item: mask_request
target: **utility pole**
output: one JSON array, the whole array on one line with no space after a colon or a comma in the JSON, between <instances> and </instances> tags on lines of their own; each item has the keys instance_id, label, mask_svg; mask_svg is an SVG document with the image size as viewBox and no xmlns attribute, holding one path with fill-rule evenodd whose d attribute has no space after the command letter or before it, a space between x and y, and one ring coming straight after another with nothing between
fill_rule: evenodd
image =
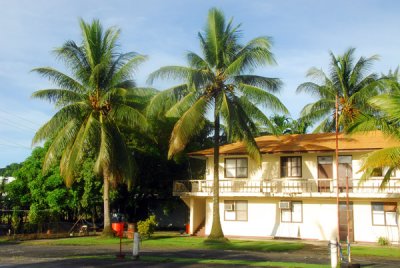
<instances>
[{"instance_id":1,"label":"utility pole","mask_svg":"<svg viewBox=\"0 0 400 268\"><path fill-rule=\"evenodd\" d=\"M335 104L335 146L335 154L336 174L336 181L337 205L337 243L340 243L340 233L339 235L340 229L340 222L339 215L340 213L339 202L339 161L338 136L339 129L338 122L338 93L336 93ZM340 255L339 249L337 250L338 256L338 260Z\"/></svg>"}]
</instances>

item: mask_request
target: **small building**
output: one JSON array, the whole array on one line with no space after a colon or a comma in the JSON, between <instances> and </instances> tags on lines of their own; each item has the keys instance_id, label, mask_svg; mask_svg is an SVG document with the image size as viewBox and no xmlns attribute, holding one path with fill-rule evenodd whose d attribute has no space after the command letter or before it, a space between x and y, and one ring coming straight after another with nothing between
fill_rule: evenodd
<instances>
[{"instance_id":1,"label":"small building","mask_svg":"<svg viewBox=\"0 0 400 268\"><path fill-rule=\"evenodd\" d=\"M400 239L398 206L400 199L400 171L394 171L385 189L380 188L385 170L376 170L373 177L364 182L360 180L362 175L359 171L364 157L369 153L379 149L400 145L399 141L386 138L380 131L366 133L349 135L339 134L338 181L336 174L336 160L335 156L336 140L335 133L311 134L303 134L257 137L256 141L262 154L261 166L257 165L248 155L243 143L234 143L221 146L219 163L220 167L219 181L220 193L220 215L223 232L228 236L249 236L274 238L278 237L321 240L329 240L337 237L338 231L341 240L346 240L348 225L350 230L349 236L352 241L375 242L383 236L393 243L398 243ZM190 209L190 234L199 234L208 235L211 230L212 218L213 148L191 153L191 157L202 158L206 163L206 172L204 180L188 180L174 181L173 194L180 197ZM349 202L349 222L347 218L346 195ZM339 193L339 205L337 205L337 189Z\"/></svg>"},{"instance_id":2,"label":"small building","mask_svg":"<svg viewBox=\"0 0 400 268\"><path fill-rule=\"evenodd\" d=\"M6 177L0 176L0 184L6 184L11 182L15 180L15 178L13 177Z\"/></svg>"}]
</instances>

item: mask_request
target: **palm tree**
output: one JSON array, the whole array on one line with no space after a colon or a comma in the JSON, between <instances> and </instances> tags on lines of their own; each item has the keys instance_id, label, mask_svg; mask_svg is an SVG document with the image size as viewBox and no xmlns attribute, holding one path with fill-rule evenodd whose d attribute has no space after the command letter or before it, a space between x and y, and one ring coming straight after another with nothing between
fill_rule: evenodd
<instances>
[{"instance_id":1,"label":"palm tree","mask_svg":"<svg viewBox=\"0 0 400 268\"><path fill-rule=\"evenodd\" d=\"M82 36L82 44L78 45L73 41L67 41L61 47L54 50L56 56L63 60L66 66L71 72L71 76L50 67L37 68L33 70L54 83L58 88L40 90L33 93L34 98L44 99L55 104L58 110L54 116L37 131L33 139L33 145L45 140L51 140L51 144L46 154L43 166L44 171L59 162L61 174L67 186L72 184L83 160L89 152L94 152L96 160L94 169L95 173L103 177L104 220L104 235L111 234L109 195L110 184L113 186L120 182L132 183L135 170L130 151L126 145L124 136L120 127L134 127L142 129L146 126L146 120L138 108L142 106L141 99L148 94L144 89L137 89L131 76L134 69L145 60L144 56L132 52L120 54L117 50L117 42L120 30L112 27L104 30L98 20L94 20L89 24L80 19L80 25Z\"/></svg>"},{"instance_id":2,"label":"palm tree","mask_svg":"<svg viewBox=\"0 0 400 268\"><path fill-rule=\"evenodd\" d=\"M317 97L317 101L306 105L301 112L301 117L306 120L313 123L320 122L313 132L330 132L335 130L335 121L333 116L335 109L336 96L338 97L339 107L338 118L340 130L346 129L360 113L369 113L371 109L366 101L379 93L379 84L380 80L375 73L367 73L374 61L378 60L378 56L375 55L368 58L360 57L356 63L354 59L355 48L350 48L341 56L336 56L330 51L331 60L329 74L324 73L321 69L312 68L308 71L307 76L317 81L315 82L306 82L298 86L297 92L306 92Z\"/></svg>"},{"instance_id":3,"label":"palm tree","mask_svg":"<svg viewBox=\"0 0 400 268\"><path fill-rule=\"evenodd\" d=\"M374 109L372 114L365 114L358 116L351 126L349 128L349 132L364 132L374 130L380 130L386 135L394 139L400 140L400 76L397 68L394 72L390 71L387 75L382 75L383 83L383 90L385 93L374 97L369 100L368 103ZM380 169L387 168L382 181L381 188L385 187L389 181L393 170L400 169L400 147L389 147L370 153L364 160L361 170L364 171L362 178L362 181L367 180L373 174L376 169Z\"/></svg>"},{"instance_id":4,"label":"palm tree","mask_svg":"<svg viewBox=\"0 0 400 268\"><path fill-rule=\"evenodd\" d=\"M168 156L171 157L184 149L186 145L194 135L198 134L205 124L207 112L211 112L213 116L214 134L213 140L214 144L213 214L213 222L209 239L219 239L224 237L220 222L219 205L219 154L221 119L223 120L227 137L229 141L243 141L252 159L259 163L261 158L254 136L258 131L256 123L272 127L272 123L256 105L259 104L272 110L287 112L287 110L277 97L272 94L278 92L281 84L280 79L247 74L245 73L259 66L275 63L274 57L270 51L271 44L268 37L258 37L242 46L238 41L240 35L239 26L232 26L232 18L227 24L222 12L214 8L209 11L207 23L204 31L198 34L202 52L202 56L192 52L187 53L188 67L174 66L162 67L149 76L150 83L159 78L183 79L183 84L161 92L151 100L148 110L149 114L157 115L162 111L167 111L167 116L179 118L174 127L171 135Z\"/></svg>"}]
</instances>

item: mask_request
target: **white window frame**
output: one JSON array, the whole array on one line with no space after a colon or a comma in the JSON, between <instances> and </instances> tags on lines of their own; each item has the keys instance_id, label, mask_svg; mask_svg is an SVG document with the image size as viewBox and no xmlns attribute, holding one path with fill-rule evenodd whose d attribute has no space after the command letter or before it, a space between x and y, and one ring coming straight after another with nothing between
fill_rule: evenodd
<instances>
[{"instance_id":1,"label":"white window frame","mask_svg":"<svg viewBox=\"0 0 400 268\"><path fill-rule=\"evenodd\" d=\"M224 203L224 220L227 221L248 221L248 201L246 200L225 200ZM240 213L244 213L245 211L245 219L237 219L239 218L238 215ZM236 209L238 208L238 204L245 205L245 209L240 210ZM231 209L227 210L226 208L232 206L228 206L232 204L233 205L233 209Z\"/></svg>"},{"instance_id":2,"label":"white window frame","mask_svg":"<svg viewBox=\"0 0 400 268\"><path fill-rule=\"evenodd\" d=\"M290 208L288 209L281 209L281 218L280 216L281 223L302 223L303 221L303 205L302 201L290 201ZM295 211L295 207L296 207L299 206L299 211ZM285 215L289 218L288 219L284 219ZM299 213L299 216L298 214L296 218L296 213Z\"/></svg>"},{"instance_id":3,"label":"white window frame","mask_svg":"<svg viewBox=\"0 0 400 268\"><path fill-rule=\"evenodd\" d=\"M375 226L398 226L398 222L397 217L398 219L397 212L398 208L397 207L397 203L395 202L371 202L371 209L372 225ZM396 207L395 211L385 211L385 204L388 205L395 205ZM390 219L388 224L388 217L389 215L393 215L395 220L395 223L390 223ZM378 222L379 217L383 217L383 221L382 223ZM379 210L373 209L378 206L382 206L382 211L380 208Z\"/></svg>"}]
</instances>

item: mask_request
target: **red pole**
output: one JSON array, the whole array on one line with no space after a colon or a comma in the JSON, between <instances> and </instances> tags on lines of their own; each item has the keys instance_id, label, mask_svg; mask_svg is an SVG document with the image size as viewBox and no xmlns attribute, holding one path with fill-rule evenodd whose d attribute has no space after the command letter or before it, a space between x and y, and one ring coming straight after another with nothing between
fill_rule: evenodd
<instances>
[{"instance_id":1,"label":"red pole","mask_svg":"<svg viewBox=\"0 0 400 268\"><path fill-rule=\"evenodd\" d=\"M335 149L336 167L336 184L337 200L337 241L340 242L340 238L339 231L340 229L339 210L339 168L338 163L339 165L338 139L338 134L339 130L338 123L338 94L336 94L335 107L335 139L336 145Z\"/></svg>"},{"instance_id":2,"label":"red pole","mask_svg":"<svg viewBox=\"0 0 400 268\"><path fill-rule=\"evenodd\" d=\"M348 179L348 175L346 175L346 200L347 218L347 241L348 259L348 263L351 263L351 259L350 244L350 219L349 202L349 190Z\"/></svg>"}]
</instances>

